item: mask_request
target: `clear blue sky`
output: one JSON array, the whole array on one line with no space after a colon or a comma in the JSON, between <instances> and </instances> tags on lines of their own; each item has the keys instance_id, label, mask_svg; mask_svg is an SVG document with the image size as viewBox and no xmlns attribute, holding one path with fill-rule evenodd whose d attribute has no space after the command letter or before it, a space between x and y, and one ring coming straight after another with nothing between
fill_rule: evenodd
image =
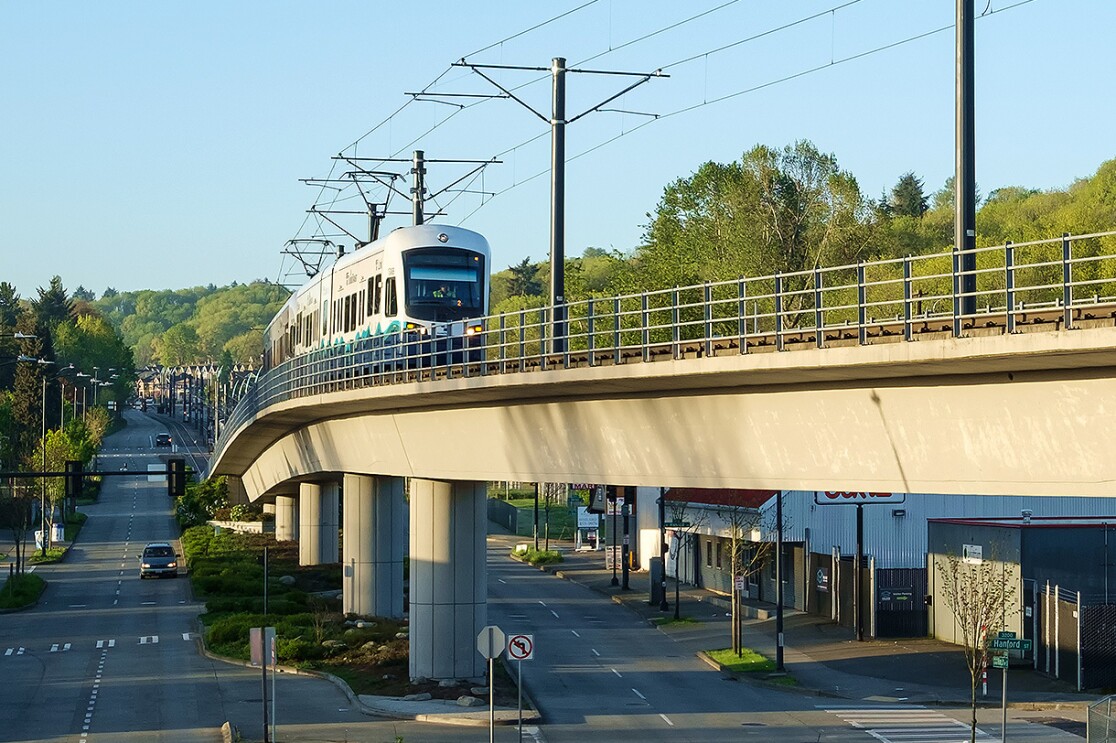
<instances>
[{"instance_id":1,"label":"clear blue sky","mask_svg":"<svg viewBox=\"0 0 1116 743\"><path fill-rule=\"evenodd\" d=\"M878 196L909 170L936 191L953 172L953 28L857 58L860 54L953 24L954 0L805 0L801 2L624 0L460 3L142 1L46 2L10 0L0 7L0 102L0 275L28 298L58 273L68 288L162 289L266 279L297 283L304 278L280 252L287 240L320 232L305 212L321 195L297 179L329 175L336 153L406 156L419 147L432 159L499 159L469 189L500 194L483 202L478 194L444 195L445 222L477 229L494 245L494 270L547 256L549 235L549 141L546 124L511 100L492 100L464 109L433 102L411 103L388 120L418 90L488 94L496 90L476 74L448 66L467 54L471 62L547 67L555 55L585 69L650 71L693 57L614 102L608 108L668 115L739 91L752 91L653 121L634 113L594 112L568 127L567 256L589 246L631 251L666 185L708 160L731 161L758 143L779 147L807 138L856 176L865 195ZM1088 0L976 0L976 22L977 182L983 194L1007 185L1064 189L1114 156L1116 2ZM623 88L632 79L570 74L568 114L577 114ZM493 72L520 95L540 112L550 111L549 81L537 72ZM427 181L434 191L465 174L463 166L431 165ZM626 43L722 5L705 16L635 43ZM351 192L340 194L340 207L359 208ZM534 30L528 29L567 11L574 12ZM345 224L363 235L362 220ZM749 38L724 52L704 53ZM398 196L391 208L408 209Z\"/></svg>"}]
</instances>

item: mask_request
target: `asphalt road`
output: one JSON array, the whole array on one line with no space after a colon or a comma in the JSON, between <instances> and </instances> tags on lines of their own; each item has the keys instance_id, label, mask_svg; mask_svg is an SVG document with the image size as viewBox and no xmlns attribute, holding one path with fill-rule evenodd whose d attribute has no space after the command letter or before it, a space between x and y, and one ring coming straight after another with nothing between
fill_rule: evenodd
<instances>
[{"instance_id":1,"label":"asphalt road","mask_svg":"<svg viewBox=\"0 0 1116 743\"><path fill-rule=\"evenodd\" d=\"M83 507L91 518L64 563L37 568L50 585L37 607L0 617L0 741L61 741L114 743L218 741L220 724L231 720L248 740L263 740L260 671L209 659L198 649L196 617L205 607L192 600L186 579L139 580L137 555L147 541L172 541L177 533L163 479L139 475L108 478L98 505ZM588 735L617 743L669 743L765 740L841 743L913 740L967 740L967 710L827 700L726 679L694 658L695 649L723 646L726 638L709 635L705 625L683 625L662 629L650 627L630 610L587 588L506 559L507 538L489 537L489 620L507 631L535 635L535 659L523 663L524 683L545 714L545 723L524 737L528 743L582 743ZM282 674L277 680L279 740L286 742L435 743L488 740L488 730L369 718L352 709L346 695L324 680ZM99 463L103 470L142 473L174 452L196 467L191 449L154 447L155 434L167 430L180 442L192 443L182 427L127 410L128 428L108 439ZM1041 724L1029 724L1013 711L1008 738L1017 741L1072 741L1081 739ZM982 740L999 740L998 709L981 712ZM514 726L497 728L494 741L508 743L519 739Z\"/></svg>"}]
</instances>

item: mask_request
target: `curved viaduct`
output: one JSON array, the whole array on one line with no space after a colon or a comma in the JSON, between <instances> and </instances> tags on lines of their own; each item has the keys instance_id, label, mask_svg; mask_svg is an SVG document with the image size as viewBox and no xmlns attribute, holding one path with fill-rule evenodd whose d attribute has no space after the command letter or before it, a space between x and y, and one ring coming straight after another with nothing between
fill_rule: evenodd
<instances>
[{"instance_id":1,"label":"curved viaduct","mask_svg":"<svg viewBox=\"0 0 1116 743\"><path fill-rule=\"evenodd\" d=\"M1054 495L1110 495L1116 475L1113 416L1116 410L1116 326L1085 329L743 355L452 379L356 389L294 399L266 408L234 434L212 464L211 473L240 477L251 500L292 492L298 481L354 473L440 479L619 483L648 486Z\"/></svg>"},{"instance_id":2,"label":"curved viaduct","mask_svg":"<svg viewBox=\"0 0 1116 743\"><path fill-rule=\"evenodd\" d=\"M618 483L649 486L1046 495L1111 495L1116 477L1116 329L1109 320L1091 328L767 353L756 353L447 379L358 388L294 398L265 407L225 437L210 472L240 478L250 499L275 500L277 539L298 539L301 564L337 562L339 498L344 497L343 610L358 615L403 616L403 537L409 538L410 677L480 679L485 669L474 639L487 622L485 556L487 480Z\"/></svg>"}]
</instances>

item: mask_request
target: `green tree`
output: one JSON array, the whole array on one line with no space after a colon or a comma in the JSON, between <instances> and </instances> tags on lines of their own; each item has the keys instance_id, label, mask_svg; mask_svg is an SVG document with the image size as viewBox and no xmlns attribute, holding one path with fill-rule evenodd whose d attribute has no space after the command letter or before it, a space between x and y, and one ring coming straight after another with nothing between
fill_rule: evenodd
<instances>
[{"instance_id":1,"label":"green tree","mask_svg":"<svg viewBox=\"0 0 1116 743\"><path fill-rule=\"evenodd\" d=\"M524 258L520 263L509 267L508 296L539 296L543 291L542 283L538 278L539 267L531 263L529 258Z\"/></svg>"},{"instance_id":2,"label":"green tree","mask_svg":"<svg viewBox=\"0 0 1116 743\"><path fill-rule=\"evenodd\" d=\"M784 273L787 293L800 290L813 283L809 271L818 266L851 263L860 257L866 243L869 206L852 175L840 169L834 156L820 153L813 144L803 141L779 150L760 145L745 153L739 162L727 164L706 163L691 177L668 185L645 234L645 244L635 254L643 280L656 288ZM800 293L788 304L792 308L804 302Z\"/></svg>"},{"instance_id":3,"label":"green tree","mask_svg":"<svg viewBox=\"0 0 1116 743\"><path fill-rule=\"evenodd\" d=\"M163 366L179 366L195 361L198 357L198 340L196 330L190 325L183 322L173 326L155 340L155 357Z\"/></svg>"},{"instance_id":4,"label":"green tree","mask_svg":"<svg viewBox=\"0 0 1116 743\"><path fill-rule=\"evenodd\" d=\"M928 199L924 192L923 181L915 176L913 172L908 172L902 176L892 190L888 202L888 212L893 215L921 218L929 208Z\"/></svg>"},{"instance_id":5,"label":"green tree","mask_svg":"<svg viewBox=\"0 0 1116 743\"><path fill-rule=\"evenodd\" d=\"M54 276L46 289L40 288L38 292L38 297L32 304L40 326L51 332L62 322L72 319L74 315L74 304L65 289L59 276Z\"/></svg>"}]
</instances>

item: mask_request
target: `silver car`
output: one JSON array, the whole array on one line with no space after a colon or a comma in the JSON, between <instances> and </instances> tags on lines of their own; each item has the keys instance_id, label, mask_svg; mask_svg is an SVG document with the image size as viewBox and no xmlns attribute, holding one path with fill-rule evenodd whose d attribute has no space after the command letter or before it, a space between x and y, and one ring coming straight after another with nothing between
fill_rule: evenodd
<instances>
[{"instance_id":1,"label":"silver car","mask_svg":"<svg viewBox=\"0 0 1116 743\"><path fill-rule=\"evenodd\" d=\"M140 579L150 576L159 577L163 576L176 577L178 573L178 557L173 546L167 542L148 543L144 548L140 558Z\"/></svg>"}]
</instances>

